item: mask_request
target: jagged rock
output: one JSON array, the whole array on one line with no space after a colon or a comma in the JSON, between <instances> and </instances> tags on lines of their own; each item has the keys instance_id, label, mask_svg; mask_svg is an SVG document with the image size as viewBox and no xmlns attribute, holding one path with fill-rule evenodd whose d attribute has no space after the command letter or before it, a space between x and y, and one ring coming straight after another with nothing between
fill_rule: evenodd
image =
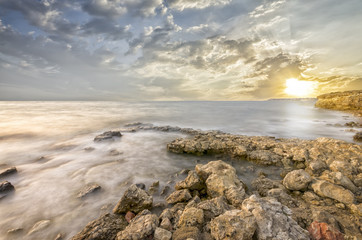
<instances>
[{"instance_id":1,"label":"jagged rock","mask_svg":"<svg viewBox=\"0 0 362 240\"><path fill-rule=\"evenodd\" d=\"M261 196L267 196L268 191L275 188L284 188L282 184L281 184L277 181L269 179L264 176L260 176L252 181L252 187L257 190L257 191L260 195Z\"/></svg>"},{"instance_id":2,"label":"jagged rock","mask_svg":"<svg viewBox=\"0 0 362 240\"><path fill-rule=\"evenodd\" d=\"M256 220L254 216L250 212L238 210L232 210L228 211L212 220L210 225L211 231L211 235L217 240L225 240L230 239L247 240L252 239L257 227Z\"/></svg>"},{"instance_id":3,"label":"jagged rock","mask_svg":"<svg viewBox=\"0 0 362 240\"><path fill-rule=\"evenodd\" d=\"M30 235L37 232L42 230L46 228L50 225L51 221L49 220L42 220L38 222L33 225L33 226L28 233L28 235Z\"/></svg>"},{"instance_id":4,"label":"jagged rock","mask_svg":"<svg viewBox=\"0 0 362 240\"><path fill-rule=\"evenodd\" d=\"M139 188L135 185L131 185L125 192L124 194L113 210L113 212L118 214L125 213L129 211L131 211L135 213L138 213L145 209L150 209L152 208L153 198L144 190Z\"/></svg>"},{"instance_id":5,"label":"jagged rock","mask_svg":"<svg viewBox=\"0 0 362 240\"><path fill-rule=\"evenodd\" d=\"M150 187L149 186L148 193L152 195L157 193L159 189L159 181L156 181L155 183L154 181Z\"/></svg>"},{"instance_id":6,"label":"jagged rock","mask_svg":"<svg viewBox=\"0 0 362 240\"><path fill-rule=\"evenodd\" d=\"M7 181L3 181L5 182L1 182L0 185L0 194L2 193L6 193L12 191L16 190L15 189L13 185L9 182Z\"/></svg>"},{"instance_id":7,"label":"jagged rock","mask_svg":"<svg viewBox=\"0 0 362 240\"><path fill-rule=\"evenodd\" d=\"M344 187L348 189L353 192L357 192L357 188L349 178L345 176L340 172L324 172L320 177L321 179L326 180L330 182Z\"/></svg>"},{"instance_id":8,"label":"jagged rock","mask_svg":"<svg viewBox=\"0 0 362 240\"><path fill-rule=\"evenodd\" d=\"M200 190L205 187L204 183L199 177L195 171L190 171L189 170L188 175L185 180L179 182L175 185L175 189L178 190L183 189L196 190Z\"/></svg>"},{"instance_id":9,"label":"jagged rock","mask_svg":"<svg viewBox=\"0 0 362 240\"><path fill-rule=\"evenodd\" d=\"M267 150L254 150L256 151L251 151L248 156L249 158L249 160L256 162L263 165L275 165L280 164L282 157L275 153Z\"/></svg>"},{"instance_id":10,"label":"jagged rock","mask_svg":"<svg viewBox=\"0 0 362 240\"><path fill-rule=\"evenodd\" d=\"M89 194L97 192L101 190L101 186L96 183L89 183L91 184L87 184L83 189L81 189L77 196L79 198L84 198L88 196Z\"/></svg>"},{"instance_id":11,"label":"jagged rock","mask_svg":"<svg viewBox=\"0 0 362 240\"><path fill-rule=\"evenodd\" d=\"M345 239L342 233L335 229L334 229L331 227L326 223L322 223L315 221L309 226L308 230L310 234L312 240L345 240Z\"/></svg>"},{"instance_id":12,"label":"jagged rock","mask_svg":"<svg viewBox=\"0 0 362 240\"><path fill-rule=\"evenodd\" d=\"M98 142L106 140L112 140L114 136L115 137L121 137L122 135L120 131L108 131L106 132L105 132L95 137L94 140L96 142Z\"/></svg>"},{"instance_id":13,"label":"jagged rock","mask_svg":"<svg viewBox=\"0 0 362 240\"><path fill-rule=\"evenodd\" d=\"M201 234L198 228L196 227L181 227L183 228L179 228L173 233L172 240L185 240L189 239L200 240L201 238Z\"/></svg>"},{"instance_id":14,"label":"jagged rock","mask_svg":"<svg viewBox=\"0 0 362 240\"><path fill-rule=\"evenodd\" d=\"M172 234L171 232L166 230L162 228L156 228L154 235L154 240L170 240L172 238Z\"/></svg>"},{"instance_id":15,"label":"jagged rock","mask_svg":"<svg viewBox=\"0 0 362 240\"><path fill-rule=\"evenodd\" d=\"M178 227L187 227L194 226L199 227L203 224L204 220L204 215L203 210L197 208L191 207L190 208L186 208L183 212L180 218L178 223Z\"/></svg>"},{"instance_id":16,"label":"jagged rock","mask_svg":"<svg viewBox=\"0 0 362 240\"><path fill-rule=\"evenodd\" d=\"M197 206L197 208L202 209L204 212L204 216L206 221L209 221L214 218L224 213L229 210L233 209L233 207L227 204L225 197L219 197L200 202Z\"/></svg>"},{"instance_id":17,"label":"jagged rock","mask_svg":"<svg viewBox=\"0 0 362 240\"><path fill-rule=\"evenodd\" d=\"M350 207L352 213L360 217L362 217L362 203L358 204L351 204Z\"/></svg>"},{"instance_id":18,"label":"jagged rock","mask_svg":"<svg viewBox=\"0 0 362 240\"><path fill-rule=\"evenodd\" d=\"M323 180L315 180L311 185L312 188L315 193L322 197L327 197L336 200L345 204L351 204L355 201L354 196L352 192L342 187L328 182Z\"/></svg>"},{"instance_id":19,"label":"jagged rock","mask_svg":"<svg viewBox=\"0 0 362 240\"><path fill-rule=\"evenodd\" d=\"M162 219L160 225L161 228L171 231L173 228L172 224L169 218L165 217L163 218Z\"/></svg>"},{"instance_id":20,"label":"jagged rock","mask_svg":"<svg viewBox=\"0 0 362 240\"><path fill-rule=\"evenodd\" d=\"M166 200L168 202L166 203L172 204L180 202L185 202L191 199L192 197L188 189L183 189L174 192L168 196Z\"/></svg>"},{"instance_id":21,"label":"jagged rock","mask_svg":"<svg viewBox=\"0 0 362 240\"><path fill-rule=\"evenodd\" d=\"M257 239L262 240L270 240L274 239L287 240L309 240L308 232L301 228L291 217L292 213L290 209L283 205L275 199L267 197L265 198L260 198L255 195L253 195L245 200L242 205L242 210L247 211L253 214L256 220L257 224Z\"/></svg>"},{"instance_id":22,"label":"jagged rock","mask_svg":"<svg viewBox=\"0 0 362 240\"><path fill-rule=\"evenodd\" d=\"M297 203L295 199L293 199L289 194L288 195L284 189L276 188L269 190L266 195L267 197L271 197L275 198L281 203L289 207L296 207L297 205Z\"/></svg>"},{"instance_id":23,"label":"jagged rock","mask_svg":"<svg viewBox=\"0 0 362 240\"><path fill-rule=\"evenodd\" d=\"M142 212L138 214L135 218L131 220L130 224L122 231L120 231L117 235L117 240L124 240L128 239L133 240L133 239L137 240L146 239L154 234L154 232L159 223L159 221L157 215L153 214L148 210L143 210Z\"/></svg>"},{"instance_id":24,"label":"jagged rock","mask_svg":"<svg viewBox=\"0 0 362 240\"><path fill-rule=\"evenodd\" d=\"M84 229L71 238L74 240L102 240L115 239L117 233L123 230L127 226L127 222L123 216L116 215L108 213L99 218L87 224Z\"/></svg>"},{"instance_id":25,"label":"jagged rock","mask_svg":"<svg viewBox=\"0 0 362 240\"><path fill-rule=\"evenodd\" d=\"M288 173L283 180L283 184L287 189L295 191L296 190L305 190L308 186L312 179L309 174L305 171L301 169L299 170L295 170L291 172Z\"/></svg>"},{"instance_id":26,"label":"jagged rock","mask_svg":"<svg viewBox=\"0 0 362 240\"><path fill-rule=\"evenodd\" d=\"M11 167L0 171L0 178L13 174L17 173L17 171L16 167Z\"/></svg>"},{"instance_id":27,"label":"jagged rock","mask_svg":"<svg viewBox=\"0 0 362 240\"><path fill-rule=\"evenodd\" d=\"M321 172L327 168L327 167L326 163L320 160L315 160L311 161L308 165L309 170L310 169L312 173L317 174Z\"/></svg>"}]
</instances>

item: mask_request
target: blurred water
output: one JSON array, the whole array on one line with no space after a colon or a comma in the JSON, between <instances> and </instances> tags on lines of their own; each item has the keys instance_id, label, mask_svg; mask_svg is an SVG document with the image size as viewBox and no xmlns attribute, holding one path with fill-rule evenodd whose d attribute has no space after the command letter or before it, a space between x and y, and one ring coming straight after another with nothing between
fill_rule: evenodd
<instances>
[{"instance_id":1,"label":"blurred water","mask_svg":"<svg viewBox=\"0 0 362 240\"><path fill-rule=\"evenodd\" d=\"M19 173L1 180L9 180L16 188L15 194L0 200L0 239L9 239L6 233L9 228L24 228L19 239L52 239L59 233L64 233L68 239L82 228L87 222L110 210L120 198L126 186L132 183L142 182L149 186L154 180L160 180L161 187L170 180L169 176L185 168L192 168L197 161L208 161L204 158L169 154L166 150L166 143L178 137L184 137L179 133L146 132L124 133L123 137L114 142L94 143L93 138L104 131L122 126L127 123L136 122L152 123L156 125L167 125L207 130L215 129L227 132L248 135L266 135L279 137L313 139L319 137L331 137L351 142L354 133L346 131L346 127L337 127L333 124L343 124L350 121L359 121L354 116L345 113L314 108L314 100L302 101L279 100L260 102L155 102L133 103L109 102L0 102L0 170L9 166L17 166ZM95 182L102 186L102 192L83 200L76 198L77 193L86 183ZM26 235L34 223L45 218L51 221L49 227L34 235ZM117 150L120 155L111 155L111 150ZM92 152L83 149L93 147Z\"/></svg>"}]
</instances>

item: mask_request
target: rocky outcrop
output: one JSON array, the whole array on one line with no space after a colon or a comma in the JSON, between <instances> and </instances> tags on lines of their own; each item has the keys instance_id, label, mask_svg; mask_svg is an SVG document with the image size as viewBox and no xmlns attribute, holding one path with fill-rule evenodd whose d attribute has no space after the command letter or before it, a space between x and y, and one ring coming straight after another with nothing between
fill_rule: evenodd
<instances>
[{"instance_id":1,"label":"rocky outcrop","mask_svg":"<svg viewBox=\"0 0 362 240\"><path fill-rule=\"evenodd\" d=\"M94 140L96 142L100 142L106 140L113 140L115 136L116 137L121 137L122 135L120 131L108 131L106 132L105 132L95 137Z\"/></svg>"},{"instance_id":2,"label":"rocky outcrop","mask_svg":"<svg viewBox=\"0 0 362 240\"><path fill-rule=\"evenodd\" d=\"M171 194L170 195L166 200L169 204L181 202L186 202L192 198L191 194L190 194L189 190L185 189L180 190L176 191Z\"/></svg>"},{"instance_id":3,"label":"rocky outcrop","mask_svg":"<svg viewBox=\"0 0 362 240\"><path fill-rule=\"evenodd\" d=\"M321 95L317 97L316 107L330 109L348 111L355 111L359 113L362 113L362 90L354 90L356 91L335 92Z\"/></svg>"},{"instance_id":4,"label":"rocky outcrop","mask_svg":"<svg viewBox=\"0 0 362 240\"><path fill-rule=\"evenodd\" d=\"M115 239L117 233L123 230L127 226L127 222L123 216L108 213L93 221L87 224L84 229L74 236L71 240L102 240Z\"/></svg>"},{"instance_id":5,"label":"rocky outcrop","mask_svg":"<svg viewBox=\"0 0 362 240\"><path fill-rule=\"evenodd\" d=\"M4 178L3 177L11 175L17 173L17 171L16 167L11 167L0 171L0 178Z\"/></svg>"},{"instance_id":6,"label":"rocky outcrop","mask_svg":"<svg viewBox=\"0 0 362 240\"><path fill-rule=\"evenodd\" d=\"M351 204L355 202L354 194L350 191L342 187L323 180L317 180L311 184L313 191L322 197L327 197L336 200L345 204Z\"/></svg>"},{"instance_id":7,"label":"rocky outcrop","mask_svg":"<svg viewBox=\"0 0 362 240\"><path fill-rule=\"evenodd\" d=\"M131 211L135 213L138 213L145 209L151 209L153 201L153 198L144 190L139 188L135 185L131 185L125 192L124 194L113 210L113 213L119 214L124 213L128 213L126 212Z\"/></svg>"}]
</instances>

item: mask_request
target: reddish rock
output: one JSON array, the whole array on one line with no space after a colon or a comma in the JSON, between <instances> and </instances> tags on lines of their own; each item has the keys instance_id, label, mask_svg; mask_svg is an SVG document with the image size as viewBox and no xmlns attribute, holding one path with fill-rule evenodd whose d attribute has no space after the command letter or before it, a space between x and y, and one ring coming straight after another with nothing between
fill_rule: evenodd
<instances>
[{"instance_id":1,"label":"reddish rock","mask_svg":"<svg viewBox=\"0 0 362 240\"><path fill-rule=\"evenodd\" d=\"M328 225L327 223L314 221L315 222L312 222L308 229L310 236L312 240L344 240L344 237L342 233Z\"/></svg>"},{"instance_id":2,"label":"reddish rock","mask_svg":"<svg viewBox=\"0 0 362 240\"><path fill-rule=\"evenodd\" d=\"M135 216L135 214L133 212L129 211L128 211L125 216L125 220L126 219L129 224L130 222Z\"/></svg>"}]
</instances>

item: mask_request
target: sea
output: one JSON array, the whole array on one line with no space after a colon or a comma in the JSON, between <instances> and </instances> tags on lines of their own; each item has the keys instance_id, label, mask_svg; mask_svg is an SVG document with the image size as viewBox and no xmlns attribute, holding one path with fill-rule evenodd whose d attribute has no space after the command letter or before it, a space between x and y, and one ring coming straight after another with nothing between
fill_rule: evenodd
<instances>
[{"instance_id":1,"label":"sea","mask_svg":"<svg viewBox=\"0 0 362 240\"><path fill-rule=\"evenodd\" d=\"M7 180L15 186L15 192L0 200L0 239L54 239L60 232L65 239L69 239L91 221L105 213L110 212L130 184L143 183L148 187L154 182L159 181L160 189L175 182L179 176L179 172L184 169L193 169L197 163L204 163L214 158L210 156L201 157L186 155L180 155L167 152L166 145L174 139L188 136L179 132L144 131L124 132L122 137L114 141L94 142L94 137L106 131L123 127L127 124L137 122L163 126L167 125L204 130L218 130L228 133L255 136L273 136L279 138L315 139L321 137L335 138L353 143L354 130L344 125L350 121L361 122L361 120L348 113L315 108L315 99L306 100L283 100L226 102L122 102L100 101L96 102L54 101L0 102L0 170L14 166L18 169L17 173L0 179L0 182ZM89 183L97 183L103 188L97 193L81 199L77 197L80 190ZM250 163L232 163L243 181L248 182L254 177L242 170ZM41 229L30 234L35 223L48 219ZM263 169L277 179L273 168ZM12 229L18 229L13 238L7 232ZM154 201L162 202L162 197L154 196Z\"/></svg>"}]
</instances>

